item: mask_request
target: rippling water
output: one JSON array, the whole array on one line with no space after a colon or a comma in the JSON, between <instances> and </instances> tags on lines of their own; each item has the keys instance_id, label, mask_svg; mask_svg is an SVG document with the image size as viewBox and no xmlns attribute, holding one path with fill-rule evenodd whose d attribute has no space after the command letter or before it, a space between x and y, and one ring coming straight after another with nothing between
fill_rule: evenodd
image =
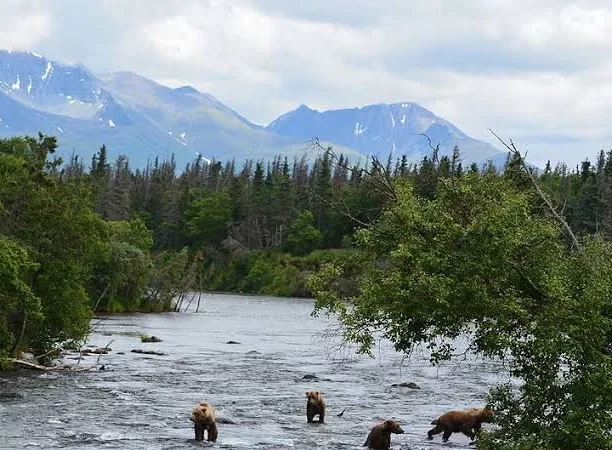
<instances>
[{"instance_id":1,"label":"rippling water","mask_svg":"<svg viewBox=\"0 0 612 450\"><path fill-rule=\"evenodd\" d=\"M406 434L392 436L392 449L471 448L467 437L454 433L448 444L442 444L440 434L432 442L425 439L431 420L450 409L481 405L489 386L507 380L495 364L475 358L451 362L440 368L432 368L422 354L404 359L383 342L376 348L376 358L357 356L349 349L337 349L334 341L324 335L329 324L326 320L310 318L313 304L310 300L208 294L203 296L199 313L132 314L99 318L87 344L98 346L110 345L112 352L99 358L107 370L71 374L22 372L0 376L0 448L151 449L199 448L210 445L195 441L189 413L198 401L207 400L216 407L218 415L236 423L219 425L219 439L213 447L231 449L356 449L361 447L371 427L389 417L401 422ZM326 424L306 424L305 391L309 389L322 390L327 406ZM140 343L140 333L162 337L161 343ZM390 385L405 381L416 382L422 389L397 388ZM133 349L157 350L167 354L160 356L129 353ZM79 364L89 365L96 362L97 356L89 356ZM305 374L316 374L316 380L303 380ZM346 408L343 418L335 416ZM232 339L240 344L227 344Z\"/></svg>"}]
</instances>

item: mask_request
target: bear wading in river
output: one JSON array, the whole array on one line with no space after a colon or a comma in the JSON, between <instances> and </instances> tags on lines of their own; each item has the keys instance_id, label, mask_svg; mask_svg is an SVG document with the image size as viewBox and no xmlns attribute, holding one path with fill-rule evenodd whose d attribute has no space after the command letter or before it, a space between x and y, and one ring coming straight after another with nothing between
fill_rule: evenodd
<instances>
[{"instance_id":1,"label":"bear wading in river","mask_svg":"<svg viewBox=\"0 0 612 450\"><path fill-rule=\"evenodd\" d=\"M204 440L204 432L207 431L207 440L210 442L216 442L218 436L218 432L216 424L216 417L214 407L210 404L206 402L200 402L192 411L190 419L194 424L195 432L195 438L198 442Z\"/></svg>"},{"instance_id":2,"label":"bear wading in river","mask_svg":"<svg viewBox=\"0 0 612 450\"><path fill-rule=\"evenodd\" d=\"M324 423L325 409L325 404L322 396L320 392L315 390L311 390L306 392L307 402L307 422L312 423L315 415L319 415L319 423Z\"/></svg>"},{"instance_id":3,"label":"bear wading in river","mask_svg":"<svg viewBox=\"0 0 612 450\"><path fill-rule=\"evenodd\" d=\"M383 450L389 450L391 443L391 433L398 434L403 434L404 430L400 426L398 422L393 420L385 420L387 421L373 427L368 435L366 440L363 446L370 449Z\"/></svg>"},{"instance_id":4,"label":"bear wading in river","mask_svg":"<svg viewBox=\"0 0 612 450\"><path fill-rule=\"evenodd\" d=\"M432 422L435 427L428 431L428 439L433 439L433 435L444 432L442 439L446 443L453 432L461 432L473 440L478 432L480 432L482 423L487 422L491 422L494 416L493 410L486 408L470 408L462 411L451 411L447 412Z\"/></svg>"}]
</instances>

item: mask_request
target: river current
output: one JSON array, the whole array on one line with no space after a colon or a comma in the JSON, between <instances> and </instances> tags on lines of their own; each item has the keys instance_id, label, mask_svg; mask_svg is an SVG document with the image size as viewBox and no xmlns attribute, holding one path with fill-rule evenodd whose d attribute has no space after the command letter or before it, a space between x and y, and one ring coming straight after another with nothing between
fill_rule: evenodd
<instances>
[{"instance_id":1,"label":"river current","mask_svg":"<svg viewBox=\"0 0 612 450\"><path fill-rule=\"evenodd\" d=\"M488 388L508 379L495 363L475 357L457 359L438 367L432 367L424 354L416 352L408 358L395 352L387 341L377 344L374 358L355 354L351 348L339 347L333 331L334 322L326 318L311 318L312 300L214 294L204 294L197 314L194 303L189 312L154 314L130 314L99 317L93 321L94 330L86 344L101 348L110 343L111 352L99 357L106 370L75 373L43 373L28 371L0 375L0 449L38 448L45 449L183 449L209 447L208 443L195 441L189 412L200 400L212 403L223 423L219 423L219 439L213 447L223 449L361 449L371 427L389 418L397 419L405 431L404 435L392 435L392 449L447 449L472 448L467 437L454 433L446 445L438 434L432 442L425 439L432 420L448 410L483 405ZM306 392L311 389L320 390L327 401L326 424L306 424ZM140 334L160 336L162 343L141 343ZM155 350L165 355L131 354L132 349ZM95 364L99 356L86 356L79 364L85 366ZM415 382L421 389L391 386L403 382Z\"/></svg>"}]
</instances>

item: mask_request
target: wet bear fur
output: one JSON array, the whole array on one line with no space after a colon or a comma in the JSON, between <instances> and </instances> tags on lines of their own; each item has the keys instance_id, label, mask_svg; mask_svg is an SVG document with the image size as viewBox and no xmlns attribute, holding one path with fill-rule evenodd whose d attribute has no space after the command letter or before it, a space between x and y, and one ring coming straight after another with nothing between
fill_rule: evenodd
<instances>
[{"instance_id":1,"label":"wet bear fur","mask_svg":"<svg viewBox=\"0 0 612 450\"><path fill-rule=\"evenodd\" d=\"M198 442L204 440L204 432L207 431L207 440L210 442L216 442L218 435L218 431L216 423L216 416L214 407L210 404L206 402L200 402L192 411L190 420L194 423L195 433L195 438Z\"/></svg>"},{"instance_id":2,"label":"wet bear fur","mask_svg":"<svg viewBox=\"0 0 612 450\"><path fill-rule=\"evenodd\" d=\"M383 450L389 450L391 443L391 433L398 434L403 434L404 430L400 426L398 422L393 420L386 420L384 423L374 426L370 432L363 446L370 449Z\"/></svg>"},{"instance_id":3,"label":"wet bear fur","mask_svg":"<svg viewBox=\"0 0 612 450\"><path fill-rule=\"evenodd\" d=\"M443 432L442 440L446 443L453 432L461 432L473 440L478 432L480 432L482 423L492 421L494 416L493 410L486 408L471 408L461 411L452 410L444 414L432 422L435 427L428 431L428 439L433 439L433 435Z\"/></svg>"},{"instance_id":4,"label":"wet bear fur","mask_svg":"<svg viewBox=\"0 0 612 450\"><path fill-rule=\"evenodd\" d=\"M319 423L324 423L325 409L325 403L322 394L318 391L312 390L306 392L307 402L307 422L312 423L315 415L319 415Z\"/></svg>"}]
</instances>

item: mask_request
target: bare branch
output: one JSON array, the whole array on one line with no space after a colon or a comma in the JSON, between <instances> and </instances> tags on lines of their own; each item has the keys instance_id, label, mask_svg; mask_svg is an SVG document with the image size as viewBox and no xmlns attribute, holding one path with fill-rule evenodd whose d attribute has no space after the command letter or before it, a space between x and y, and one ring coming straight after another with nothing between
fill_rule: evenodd
<instances>
[{"instance_id":1,"label":"bare branch","mask_svg":"<svg viewBox=\"0 0 612 450\"><path fill-rule=\"evenodd\" d=\"M352 173L363 172L368 176L367 181L371 183L374 187L375 192L390 201L395 201L397 197L393 186L391 177L385 168L376 157L372 157L373 170L372 171L354 166L348 166L342 167ZM352 214L344 199L341 199L342 207L318 194L313 188L310 193L318 200L327 206L337 211L348 218L353 222L363 227L369 227L370 224L359 219ZM311 145L321 151L327 152L334 164L338 165L340 158L331 147L324 147L316 137L311 141ZM373 171L377 169L382 176L376 176Z\"/></svg>"},{"instance_id":2,"label":"bare branch","mask_svg":"<svg viewBox=\"0 0 612 450\"><path fill-rule=\"evenodd\" d=\"M490 129L489 130L498 140L502 145L510 151L513 155L517 157L523 169L529 178L538 195L544 202L552 215L561 225L571 240L572 242L572 248L576 248L578 252L583 252L583 248L568 224L558 212L556 211L547 195L542 191L531 171L527 166L524 157L515 146L514 142L510 138L510 144L508 144L497 135L497 134Z\"/></svg>"},{"instance_id":3,"label":"bare branch","mask_svg":"<svg viewBox=\"0 0 612 450\"><path fill-rule=\"evenodd\" d=\"M384 165L379 160L376 156L371 156L372 159L373 169L378 169L382 175L382 179L378 177L371 171L365 168L360 168L357 166L347 166L346 169L352 173L363 172L368 176L368 181L372 183L378 190L378 192L384 195L391 200L396 200L396 195L395 190L391 182L391 177L387 172ZM311 142L311 145L320 151L327 152L335 163L338 164L339 160L338 155L334 152L332 147L324 147L320 142L318 138L314 138Z\"/></svg>"},{"instance_id":4,"label":"bare branch","mask_svg":"<svg viewBox=\"0 0 612 450\"><path fill-rule=\"evenodd\" d=\"M423 133L419 133L417 134L426 137L428 141L428 144L433 153L432 160L436 163L438 162L439 144L434 147L432 143L431 139L427 134Z\"/></svg>"}]
</instances>

